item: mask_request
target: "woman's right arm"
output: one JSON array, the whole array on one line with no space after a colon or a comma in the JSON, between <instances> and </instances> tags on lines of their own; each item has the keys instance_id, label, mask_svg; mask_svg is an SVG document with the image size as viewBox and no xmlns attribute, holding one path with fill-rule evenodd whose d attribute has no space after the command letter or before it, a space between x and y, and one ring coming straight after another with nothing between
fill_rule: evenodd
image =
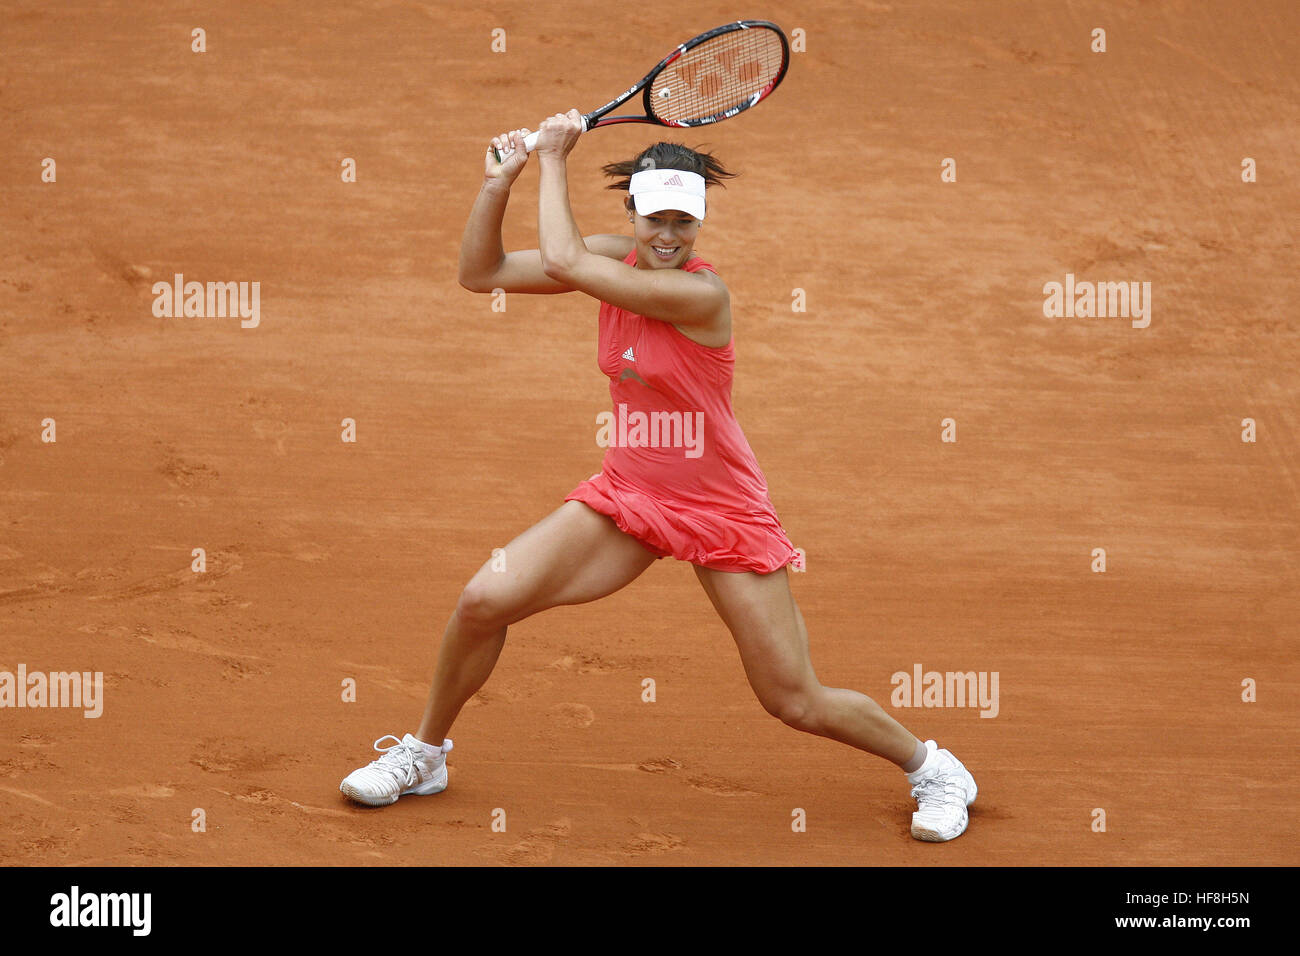
<instances>
[{"instance_id":1,"label":"woman's right arm","mask_svg":"<svg viewBox=\"0 0 1300 956\"><path fill-rule=\"evenodd\" d=\"M459 264L459 283L470 291L487 293L499 289L505 292L551 294L573 291L572 287L546 276L540 253L537 249L506 253L501 239L501 229L511 186L527 162L528 156L522 141L528 131L522 128L492 139L492 147L503 148L508 142L514 151L501 163L496 162L491 149L486 151L484 180L463 234ZM584 240L591 252L623 259L632 248L632 238L623 236L591 236Z\"/></svg>"}]
</instances>

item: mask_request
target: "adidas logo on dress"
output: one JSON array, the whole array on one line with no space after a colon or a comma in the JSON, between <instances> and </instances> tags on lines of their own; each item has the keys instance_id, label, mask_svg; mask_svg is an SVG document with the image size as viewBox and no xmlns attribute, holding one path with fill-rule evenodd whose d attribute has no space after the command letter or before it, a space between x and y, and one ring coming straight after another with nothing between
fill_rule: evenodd
<instances>
[{"instance_id":1,"label":"adidas logo on dress","mask_svg":"<svg viewBox=\"0 0 1300 956\"><path fill-rule=\"evenodd\" d=\"M636 361L633 353L633 349L634 348L630 347L622 354L622 358L631 361Z\"/></svg>"}]
</instances>

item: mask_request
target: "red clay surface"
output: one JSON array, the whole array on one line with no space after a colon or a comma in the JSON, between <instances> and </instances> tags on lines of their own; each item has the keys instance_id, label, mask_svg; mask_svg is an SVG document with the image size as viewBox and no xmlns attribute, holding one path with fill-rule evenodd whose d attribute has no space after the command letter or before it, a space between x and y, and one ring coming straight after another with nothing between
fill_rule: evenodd
<instances>
[{"instance_id":1,"label":"red clay surface","mask_svg":"<svg viewBox=\"0 0 1300 956\"><path fill-rule=\"evenodd\" d=\"M193 5L190 11L116 4L13 4L5 17L0 79L0 670L104 672L103 717L62 709L0 709L0 859L9 864L543 864L1240 865L1296 863L1298 476L1295 146L1300 137L1295 4L787 3L776 9L692 2L635 6L549 0L490 12L419 3ZM595 364L596 302L582 296L509 297L504 314L456 285L456 253L489 135L573 106L589 110L626 86L676 42L741 14L807 31L784 87L749 115L680 140L712 147L743 176L715 194L698 247L732 288L738 355L735 406L808 572L793 576L821 680L889 701L895 671L998 671L1000 709L892 709L907 727L960 755L981 786L968 834L943 847L911 841L905 779L888 763L789 729L764 713L747 686L734 646L687 566L666 560L607 601L549 612L513 628L497 672L454 727L449 791L376 811L348 805L336 788L379 735L416 729L441 628L475 568L600 467L594 424L609 395ZM590 133L570 159L574 213L586 233L627 228L599 165L636 154L659 131L628 125ZM262 321L153 317L151 283L178 273L197 281L260 281ZM1152 321L1043 317L1043 284L1078 279L1152 283ZM509 248L535 245L536 168L521 176L505 231ZM1089 51L1093 27L1107 29L1107 53ZM189 571L193 548L207 549L207 573ZM192 28L207 30L207 53L190 52ZM1258 183L1241 182L1243 157L1257 161ZM356 159L358 182L340 182L343 158ZM942 419L957 421L957 443L940 442ZM1242 418L1257 421L1258 442L1241 442ZM340 441L342 419L356 419L357 443ZM57 183L40 181L43 158L56 159ZM1091 572L1093 548L1106 549L1107 572Z\"/></svg>"}]
</instances>

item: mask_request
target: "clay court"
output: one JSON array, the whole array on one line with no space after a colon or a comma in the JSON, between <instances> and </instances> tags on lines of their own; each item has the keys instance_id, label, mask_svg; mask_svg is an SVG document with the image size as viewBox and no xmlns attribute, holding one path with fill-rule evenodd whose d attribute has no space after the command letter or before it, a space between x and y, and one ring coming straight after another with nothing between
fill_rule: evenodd
<instances>
[{"instance_id":1,"label":"clay court","mask_svg":"<svg viewBox=\"0 0 1300 956\"><path fill-rule=\"evenodd\" d=\"M419 2L208 4L14 3L5 15L0 96L0 672L103 672L102 716L55 707L0 709L0 860L9 865L571 865L1216 866L1295 865L1300 507L1296 145L1300 140L1295 3L943 2L623 5L548 1L483 9ZM663 137L712 149L742 175L712 197L698 248L731 288L737 355L734 405L807 571L791 575L822 682L870 694L915 733L960 755L981 788L967 834L944 846L912 841L907 782L888 762L791 730L766 714L751 693L731 639L687 565L667 559L606 601L551 611L513 627L496 673L456 722L448 791L376 811L347 803L337 788L381 734L415 730L441 632L463 586L483 563L601 467L595 424L610 398L595 357L597 303L584 296L476 296L457 285L458 246L490 136L571 107L589 111L632 84L677 42L742 15L803 31L784 85L753 111L702 132L625 125L584 135L569 162L573 210L583 233L625 232L620 196L605 190L599 168ZM153 283L259 282L261 320L156 316ZM1044 285L1077 281L1150 283L1146 328L1123 316L1047 318ZM922 671L998 674L998 707L894 707L892 674ZM536 246L536 166L521 175L506 222L507 248Z\"/></svg>"}]
</instances>

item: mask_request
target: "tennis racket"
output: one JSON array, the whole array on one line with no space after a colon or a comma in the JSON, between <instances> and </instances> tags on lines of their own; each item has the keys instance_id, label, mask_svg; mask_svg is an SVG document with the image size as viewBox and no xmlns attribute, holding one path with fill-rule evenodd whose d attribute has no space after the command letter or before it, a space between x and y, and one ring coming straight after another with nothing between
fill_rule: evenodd
<instances>
[{"instance_id":1,"label":"tennis racket","mask_svg":"<svg viewBox=\"0 0 1300 956\"><path fill-rule=\"evenodd\" d=\"M621 123L646 123L672 127L698 127L726 120L750 108L771 94L782 80L789 66L789 44L783 31L771 22L760 20L741 20L717 27L678 46L635 85L604 106L582 117L583 131ZM607 115L641 92L644 115ZM540 133L534 130L524 140L526 150L532 152ZM502 151L492 149L498 163L513 150Z\"/></svg>"}]
</instances>

